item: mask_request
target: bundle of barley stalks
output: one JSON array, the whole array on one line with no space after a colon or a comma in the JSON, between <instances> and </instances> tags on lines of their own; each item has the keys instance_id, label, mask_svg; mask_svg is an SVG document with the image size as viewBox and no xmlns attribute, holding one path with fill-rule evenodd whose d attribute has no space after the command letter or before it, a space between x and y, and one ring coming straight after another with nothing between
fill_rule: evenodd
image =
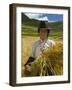
<instances>
[{"instance_id":1,"label":"bundle of barley stalks","mask_svg":"<svg viewBox=\"0 0 72 90\"><path fill-rule=\"evenodd\" d=\"M42 55L41 55L37 58L36 59L33 63L32 61L31 67L30 76L42 76L55 75L62 75L63 73L63 46L61 42L60 43L56 43L56 45L52 47L51 47L44 51Z\"/></svg>"}]
</instances>

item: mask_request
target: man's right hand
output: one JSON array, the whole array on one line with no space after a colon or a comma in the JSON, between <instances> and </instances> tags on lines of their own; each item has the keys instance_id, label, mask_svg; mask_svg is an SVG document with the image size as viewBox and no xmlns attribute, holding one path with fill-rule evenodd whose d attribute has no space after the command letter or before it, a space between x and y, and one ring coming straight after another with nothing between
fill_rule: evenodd
<instances>
[{"instance_id":1,"label":"man's right hand","mask_svg":"<svg viewBox=\"0 0 72 90\"><path fill-rule=\"evenodd\" d=\"M25 68L26 66L26 70L30 72L31 68L30 65L26 65Z\"/></svg>"}]
</instances>

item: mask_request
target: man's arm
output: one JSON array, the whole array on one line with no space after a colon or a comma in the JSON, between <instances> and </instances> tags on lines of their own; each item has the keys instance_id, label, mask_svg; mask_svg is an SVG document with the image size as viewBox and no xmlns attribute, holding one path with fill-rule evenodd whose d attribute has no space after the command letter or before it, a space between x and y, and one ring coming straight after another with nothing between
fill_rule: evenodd
<instances>
[{"instance_id":1,"label":"man's arm","mask_svg":"<svg viewBox=\"0 0 72 90\"><path fill-rule=\"evenodd\" d=\"M26 64L24 65L31 65L31 64L35 59L35 58L30 56Z\"/></svg>"}]
</instances>

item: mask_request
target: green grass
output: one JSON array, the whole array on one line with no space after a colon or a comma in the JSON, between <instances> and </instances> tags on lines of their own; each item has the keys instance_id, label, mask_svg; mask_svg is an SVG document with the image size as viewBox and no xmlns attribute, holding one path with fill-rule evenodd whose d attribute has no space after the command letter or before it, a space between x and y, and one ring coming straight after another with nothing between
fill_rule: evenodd
<instances>
[{"instance_id":1,"label":"green grass","mask_svg":"<svg viewBox=\"0 0 72 90\"><path fill-rule=\"evenodd\" d=\"M35 36L33 37L39 36L38 32L38 28L33 26L26 25L22 25L22 37L25 36ZM63 38L63 31L61 30L51 30L49 36L50 38L59 40Z\"/></svg>"}]
</instances>

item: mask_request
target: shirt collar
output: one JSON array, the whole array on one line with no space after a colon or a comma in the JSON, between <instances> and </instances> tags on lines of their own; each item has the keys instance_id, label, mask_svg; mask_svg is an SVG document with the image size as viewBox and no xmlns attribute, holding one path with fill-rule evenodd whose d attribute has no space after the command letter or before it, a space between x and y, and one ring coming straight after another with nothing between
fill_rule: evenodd
<instances>
[{"instance_id":1,"label":"shirt collar","mask_svg":"<svg viewBox=\"0 0 72 90\"><path fill-rule=\"evenodd\" d=\"M40 39L40 43L43 43L47 41L47 39L43 40Z\"/></svg>"}]
</instances>

